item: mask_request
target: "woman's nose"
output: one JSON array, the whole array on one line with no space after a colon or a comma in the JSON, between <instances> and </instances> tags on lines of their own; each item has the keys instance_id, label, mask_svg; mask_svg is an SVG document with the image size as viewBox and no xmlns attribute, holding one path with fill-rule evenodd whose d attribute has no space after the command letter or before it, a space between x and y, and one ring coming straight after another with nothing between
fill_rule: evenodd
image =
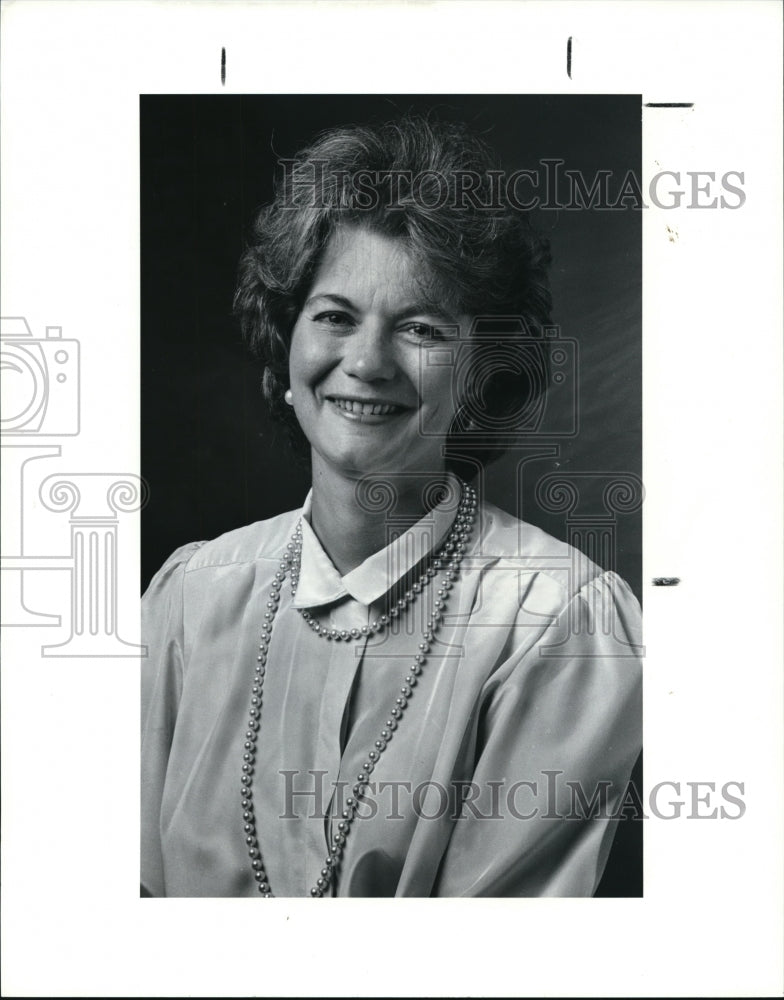
<instances>
[{"instance_id":1,"label":"woman's nose","mask_svg":"<svg viewBox=\"0 0 784 1000\"><path fill-rule=\"evenodd\" d=\"M388 381L396 377L397 365L394 354L394 346L386 330L379 324L368 323L357 327L345 343L345 350L343 358L343 369L351 376L367 381L383 380Z\"/></svg>"}]
</instances>

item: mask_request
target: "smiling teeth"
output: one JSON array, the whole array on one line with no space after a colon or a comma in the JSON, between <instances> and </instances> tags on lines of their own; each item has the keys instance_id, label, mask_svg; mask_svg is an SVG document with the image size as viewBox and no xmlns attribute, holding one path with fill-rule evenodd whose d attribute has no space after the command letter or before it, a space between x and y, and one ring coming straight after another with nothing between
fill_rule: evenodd
<instances>
[{"instance_id":1,"label":"smiling teeth","mask_svg":"<svg viewBox=\"0 0 784 1000\"><path fill-rule=\"evenodd\" d=\"M398 411L399 407L388 404L369 404L347 399L333 399L332 401L336 406L342 410L360 415L388 415Z\"/></svg>"}]
</instances>

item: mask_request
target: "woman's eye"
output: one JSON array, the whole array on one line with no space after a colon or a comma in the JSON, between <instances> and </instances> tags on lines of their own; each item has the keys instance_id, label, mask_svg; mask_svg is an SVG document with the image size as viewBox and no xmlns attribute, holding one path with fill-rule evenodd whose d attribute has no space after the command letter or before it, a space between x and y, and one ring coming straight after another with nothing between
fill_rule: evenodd
<instances>
[{"instance_id":1,"label":"woman's eye","mask_svg":"<svg viewBox=\"0 0 784 1000\"><path fill-rule=\"evenodd\" d=\"M404 326L404 331L413 335L416 339L423 340L436 340L445 339L446 331L433 325L425 323L411 323Z\"/></svg>"},{"instance_id":2,"label":"woman's eye","mask_svg":"<svg viewBox=\"0 0 784 1000\"><path fill-rule=\"evenodd\" d=\"M314 317L315 321L329 327L339 327L344 328L352 324L352 318L345 313L337 311L330 311L321 313Z\"/></svg>"}]
</instances>

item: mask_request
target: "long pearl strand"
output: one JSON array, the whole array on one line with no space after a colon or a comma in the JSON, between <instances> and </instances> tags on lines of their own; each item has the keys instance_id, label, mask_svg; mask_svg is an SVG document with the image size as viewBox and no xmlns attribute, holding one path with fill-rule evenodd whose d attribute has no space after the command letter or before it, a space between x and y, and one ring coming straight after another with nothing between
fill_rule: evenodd
<instances>
[{"instance_id":1,"label":"long pearl strand","mask_svg":"<svg viewBox=\"0 0 784 1000\"><path fill-rule=\"evenodd\" d=\"M476 492L471 486L462 482L462 494L456 517L446 541L423 574L400 601L369 626L348 632L323 628L304 610L302 616L316 633L325 639L343 641L355 639L380 632L407 607L412 604L438 572L444 573L419 647L389 714L352 787L353 795L347 798L323 868L310 893L313 898L323 897L336 879L346 840L358 809L359 799L369 782L370 776L398 726L439 629L451 588L458 575L461 562L472 532L477 510ZM297 526L277 571L268 596L254 672L248 726L245 735L242 771L242 803L245 840L258 891L265 898L273 897L258 841L252 787L269 643L286 573L290 573L292 598L296 593L300 569L302 542L301 521Z\"/></svg>"}]
</instances>

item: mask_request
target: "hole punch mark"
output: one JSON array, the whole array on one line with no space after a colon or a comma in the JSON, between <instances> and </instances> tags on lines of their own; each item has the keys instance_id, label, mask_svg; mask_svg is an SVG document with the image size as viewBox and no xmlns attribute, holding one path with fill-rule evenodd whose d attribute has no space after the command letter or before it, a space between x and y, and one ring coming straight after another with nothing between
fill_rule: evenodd
<instances>
[{"instance_id":1,"label":"hole punch mark","mask_svg":"<svg viewBox=\"0 0 784 1000\"><path fill-rule=\"evenodd\" d=\"M221 84L225 86L226 76L226 51L225 47L222 47L221 52Z\"/></svg>"},{"instance_id":2,"label":"hole punch mark","mask_svg":"<svg viewBox=\"0 0 784 1000\"><path fill-rule=\"evenodd\" d=\"M654 578L652 582L654 586L677 586L680 582L680 578L674 577L660 577Z\"/></svg>"},{"instance_id":3,"label":"hole punch mark","mask_svg":"<svg viewBox=\"0 0 784 1000\"><path fill-rule=\"evenodd\" d=\"M570 80L572 77L571 67L572 63L572 36L569 36L567 43L567 74Z\"/></svg>"},{"instance_id":4,"label":"hole punch mark","mask_svg":"<svg viewBox=\"0 0 784 1000\"><path fill-rule=\"evenodd\" d=\"M648 102L643 105L644 107L651 108L694 108L694 102L666 102L662 103Z\"/></svg>"}]
</instances>

